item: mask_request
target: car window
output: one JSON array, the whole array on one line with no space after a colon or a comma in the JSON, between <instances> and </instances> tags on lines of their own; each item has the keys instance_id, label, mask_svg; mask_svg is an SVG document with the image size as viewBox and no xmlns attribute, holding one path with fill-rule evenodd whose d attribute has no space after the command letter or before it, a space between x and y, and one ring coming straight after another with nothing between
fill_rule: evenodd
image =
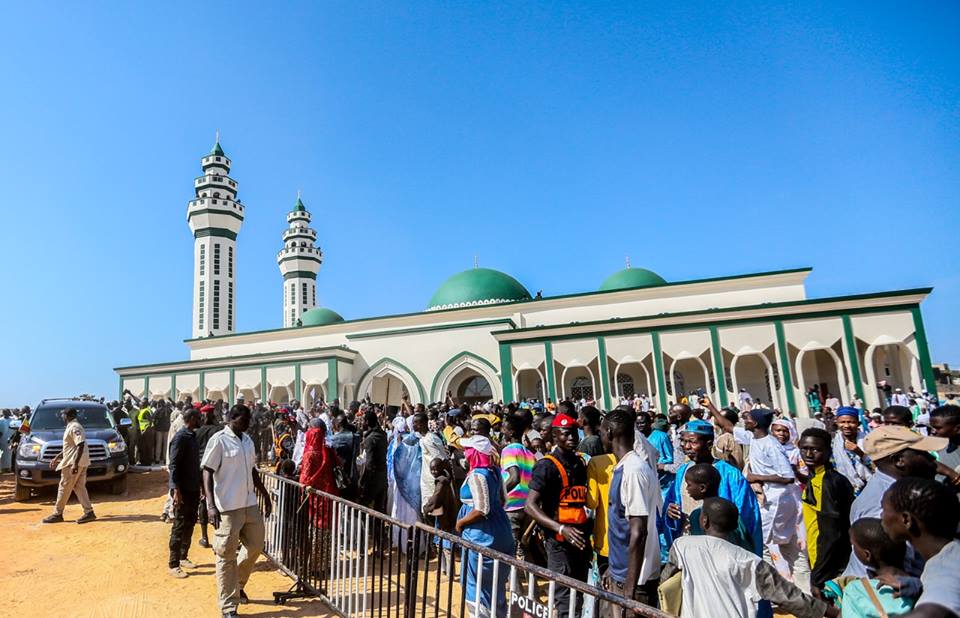
<instances>
[{"instance_id":1,"label":"car window","mask_svg":"<svg viewBox=\"0 0 960 618\"><path fill-rule=\"evenodd\" d=\"M61 406L45 406L36 410L30 421L30 431L63 430L67 424L63 418L63 411L71 407L68 403ZM108 429L114 426L105 408L91 407L89 408L77 408L77 421L86 429Z\"/></svg>"}]
</instances>

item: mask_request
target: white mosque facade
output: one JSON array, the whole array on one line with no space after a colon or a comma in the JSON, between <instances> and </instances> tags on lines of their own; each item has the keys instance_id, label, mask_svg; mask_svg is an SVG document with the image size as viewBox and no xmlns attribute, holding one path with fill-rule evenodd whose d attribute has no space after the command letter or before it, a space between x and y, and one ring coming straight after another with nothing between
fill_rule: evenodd
<instances>
[{"instance_id":1,"label":"white mosque facade","mask_svg":"<svg viewBox=\"0 0 960 618\"><path fill-rule=\"evenodd\" d=\"M497 270L476 268L457 273L441 285L422 312L345 320L332 309L317 306L316 280L323 258L307 210L299 196L289 215L277 261L283 280L283 328L251 332L235 332L236 239L244 216L235 181L228 176L231 163L218 144L201 160L204 175L195 180L196 197L188 205L187 219L195 238L194 297L189 360L117 368L121 390L154 397L223 399L232 403L242 394L246 400L303 401L307 406L319 399L348 401L369 396L375 401L398 406L404 395L413 403L442 401L448 391L464 401L579 398L596 399L608 410L622 396L647 393L660 411L687 393L701 388L719 404L735 403L742 387L754 398L802 416L809 414L806 393L812 386L835 395L845 403L859 396L869 408L880 405L879 387L883 381L900 387L934 391L935 383L919 305L932 289L925 288L810 299L804 290L809 268L670 282L643 268L626 268L607 277L596 291L534 298L519 281Z\"/></svg>"}]
</instances>

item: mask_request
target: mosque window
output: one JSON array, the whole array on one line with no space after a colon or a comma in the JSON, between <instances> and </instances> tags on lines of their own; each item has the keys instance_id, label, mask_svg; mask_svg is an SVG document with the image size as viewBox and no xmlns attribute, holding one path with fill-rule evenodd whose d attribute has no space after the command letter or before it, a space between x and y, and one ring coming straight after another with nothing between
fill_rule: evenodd
<instances>
[{"instance_id":1,"label":"mosque window","mask_svg":"<svg viewBox=\"0 0 960 618\"><path fill-rule=\"evenodd\" d=\"M625 397L632 397L635 393L635 386L633 378L629 374L623 373L618 373L616 377L617 389L620 396Z\"/></svg>"},{"instance_id":2,"label":"mosque window","mask_svg":"<svg viewBox=\"0 0 960 618\"><path fill-rule=\"evenodd\" d=\"M214 280L213 299L213 329L217 331L220 327L219 322L220 294L220 284L219 280Z\"/></svg>"},{"instance_id":3,"label":"mosque window","mask_svg":"<svg viewBox=\"0 0 960 618\"><path fill-rule=\"evenodd\" d=\"M214 191L213 196L217 198L221 197L220 193L219 192L215 192Z\"/></svg>"},{"instance_id":4,"label":"mosque window","mask_svg":"<svg viewBox=\"0 0 960 618\"><path fill-rule=\"evenodd\" d=\"M575 378L571 387L571 395L574 400L584 399L589 400L593 400L593 387L590 379L582 376Z\"/></svg>"},{"instance_id":5,"label":"mosque window","mask_svg":"<svg viewBox=\"0 0 960 618\"><path fill-rule=\"evenodd\" d=\"M296 291L295 284L291 282L290 287L290 305L295 305L296 295Z\"/></svg>"},{"instance_id":6,"label":"mosque window","mask_svg":"<svg viewBox=\"0 0 960 618\"><path fill-rule=\"evenodd\" d=\"M315 285L311 285L312 299L312 306L316 306L316 289Z\"/></svg>"},{"instance_id":7,"label":"mosque window","mask_svg":"<svg viewBox=\"0 0 960 618\"><path fill-rule=\"evenodd\" d=\"M216 162L221 162L222 160L222 158L218 156L214 158Z\"/></svg>"},{"instance_id":8,"label":"mosque window","mask_svg":"<svg viewBox=\"0 0 960 618\"><path fill-rule=\"evenodd\" d=\"M304 282L301 287L301 303L305 305L307 304L307 300L308 284Z\"/></svg>"},{"instance_id":9,"label":"mosque window","mask_svg":"<svg viewBox=\"0 0 960 618\"><path fill-rule=\"evenodd\" d=\"M200 247L199 264L199 272L200 276L205 276L205 245L201 243Z\"/></svg>"},{"instance_id":10,"label":"mosque window","mask_svg":"<svg viewBox=\"0 0 960 618\"><path fill-rule=\"evenodd\" d=\"M234 251L231 245L228 249L228 276L233 279L234 274L233 267L233 263Z\"/></svg>"},{"instance_id":11,"label":"mosque window","mask_svg":"<svg viewBox=\"0 0 960 618\"><path fill-rule=\"evenodd\" d=\"M198 330L202 331L204 327L205 294L204 281L200 279L199 286L199 313Z\"/></svg>"},{"instance_id":12,"label":"mosque window","mask_svg":"<svg viewBox=\"0 0 960 618\"><path fill-rule=\"evenodd\" d=\"M228 309L227 318L227 329L233 331L233 281L228 282L228 298L227 311Z\"/></svg>"},{"instance_id":13,"label":"mosque window","mask_svg":"<svg viewBox=\"0 0 960 618\"><path fill-rule=\"evenodd\" d=\"M215 243L214 246L213 271L213 275L220 275L220 260L221 252L219 243Z\"/></svg>"}]
</instances>

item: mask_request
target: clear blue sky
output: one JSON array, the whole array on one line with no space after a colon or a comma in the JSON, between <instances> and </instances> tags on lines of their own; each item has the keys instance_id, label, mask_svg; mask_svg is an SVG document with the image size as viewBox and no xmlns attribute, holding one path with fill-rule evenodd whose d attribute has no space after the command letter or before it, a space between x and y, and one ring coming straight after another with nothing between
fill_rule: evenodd
<instances>
[{"instance_id":1,"label":"clear blue sky","mask_svg":"<svg viewBox=\"0 0 960 618\"><path fill-rule=\"evenodd\" d=\"M275 261L287 212L301 187L326 258L318 279L318 300L349 318L421 310L441 280L473 263L510 272L529 288L549 295L589 290L624 264L624 256L673 280L812 265L811 297L932 285L937 289L923 307L934 360L960 362L958 225L960 217L960 6L957 2L887 3L601 3L342 2L264 3L5 3L0 9L0 181L3 351L0 355L0 407L84 391L113 396L117 390L113 366L184 359L190 330L192 239L184 217L201 158L219 127L247 210L238 250L238 328L246 331L281 325L281 279Z\"/></svg>"}]
</instances>

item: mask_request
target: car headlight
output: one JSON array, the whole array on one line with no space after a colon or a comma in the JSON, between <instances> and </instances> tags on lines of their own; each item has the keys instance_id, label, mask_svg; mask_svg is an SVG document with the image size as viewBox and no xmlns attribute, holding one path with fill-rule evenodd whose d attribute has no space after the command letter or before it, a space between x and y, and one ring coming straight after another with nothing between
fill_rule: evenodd
<instances>
[{"instance_id":1,"label":"car headlight","mask_svg":"<svg viewBox=\"0 0 960 618\"><path fill-rule=\"evenodd\" d=\"M122 439L115 441L111 441L107 444L109 452L112 454L114 454L125 452L127 447L125 443Z\"/></svg>"},{"instance_id":2,"label":"car headlight","mask_svg":"<svg viewBox=\"0 0 960 618\"><path fill-rule=\"evenodd\" d=\"M33 442L27 442L19 446L18 453L18 457L25 459L35 459L39 458L41 451L41 445Z\"/></svg>"}]
</instances>

